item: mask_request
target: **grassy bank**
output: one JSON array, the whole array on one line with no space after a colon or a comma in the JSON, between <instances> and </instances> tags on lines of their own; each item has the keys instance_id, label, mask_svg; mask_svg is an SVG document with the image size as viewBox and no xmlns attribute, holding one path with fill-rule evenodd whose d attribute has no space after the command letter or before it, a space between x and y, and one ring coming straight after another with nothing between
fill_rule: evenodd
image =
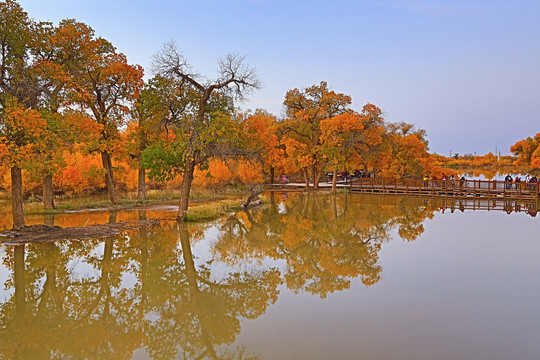
<instances>
[{"instance_id":1,"label":"grassy bank","mask_svg":"<svg viewBox=\"0 0 540 360\"><path fill-rule=\"evenodd\" d=\"M90 196L72 197L55 197L55 203L56 209L48 211L43 210L43 204L39 198L32 197L24 201L24 210L25 214L50 214L61 213L67 211L93 209L118 210L123 210L146 205L155 205L159 204L176 205L180 197L180 190L169 191L163 190L151 190L147 192L147 199L143 202L138 202L136 193L126 193L121 195L117 205L111 205L106 194L102 194ZM239 199L248 193L243 189L231 188L226 189L200 190L191 192L190 199L190 205L196 205L197 210L193 210L193 213L188 215L192 221L197 221L209 218L215 218L216 214L221 213L226 209L241 204ZM0 198L0 206L9 208L11 201L9 194L3 193Z\"/></svg>"},{"instance_id":2,"label":"grassy bank","mask_svg":"<svg viewBox=\"0 0 540 360\"><path fill-rule=\"evenodd\" d=\"M237 198L235 199L223 199L214 201L210 203L198 204L189 207L185 220L191 222L198 222L214 220L226 214L240 209L241 200Z\"/></svg>"}]
</instances>

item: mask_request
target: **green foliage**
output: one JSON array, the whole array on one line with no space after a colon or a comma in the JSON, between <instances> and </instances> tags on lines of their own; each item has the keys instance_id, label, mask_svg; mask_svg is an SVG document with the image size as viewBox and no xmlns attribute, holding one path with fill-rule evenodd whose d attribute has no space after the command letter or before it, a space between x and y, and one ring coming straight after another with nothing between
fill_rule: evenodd
<instances>
[{"instance_id":1,"label":"green foliage","mask_svg":"<svg viewBox=\"0 0 540 360\"><path fill-rule=\"evenodd\" d=\"M148 146L142 153L141 162L144 168L149 170L148 176L152 179L156 179L158 181L164 181L171 180L176 176L183 173L185 166L184 156L185 154L185 146L178 142L160 142Z\"/></svg>"}]
</instances>

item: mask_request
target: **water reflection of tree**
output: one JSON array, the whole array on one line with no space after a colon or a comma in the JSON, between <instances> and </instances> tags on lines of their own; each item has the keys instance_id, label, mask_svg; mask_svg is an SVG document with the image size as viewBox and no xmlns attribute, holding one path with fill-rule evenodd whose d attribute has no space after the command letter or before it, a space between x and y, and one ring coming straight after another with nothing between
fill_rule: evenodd
<instances>
[{"instance_id":1,"label":"water reflection of tree","mask_svg":"<svg viewBox=\"0 0 540 360\"><path fill-rule=\"evenodd\" d=\"M197 266L189 245L189 233L185 224L172 225L168 228L148 226L137 233L82 243L29 245L10 248L4 262L13 272L5 287L15 290L9 299L0 307L0 358L19 359L45 359L54 358L77 359L129 359L135 349L144 347L154 359L171 359L180 356L185 359L208 358L217 359L250 358L244 348L228 349L226 345L231 344L239 333L241 318L256 318L265 312L267 307L277 300L277 286L281 281L277 270L231 271L219 279L212 279L209 262Z\"/></svg>"},{"instance_id":2,"label":"water reflection of tree","mask_svg":"<svg viewBox=\"0 0 540 360\"><path fill-rule=\"evenodd\" d=\"M238 213L223 221L220 241L215 244L214 252L217 257L231 264L236 264L248 259L263 259L267 257L277 260L286 260L287 266L284 277L288 288L296 292L305 291L324 297L331 292L348 288L352 278L359 277L367 287L379 281L382 269L378 262L382 244L389 239L391 230L397 227L399 236L408 241L416 239L423 231L423 221L434 214L419 202L413 206L405 202L389 205L382 205L376 201L368 202L359 197L339 196L298 195L276 203L274 194L270 194L270 205L266 207Z\"/></svg>"}]
</instances>

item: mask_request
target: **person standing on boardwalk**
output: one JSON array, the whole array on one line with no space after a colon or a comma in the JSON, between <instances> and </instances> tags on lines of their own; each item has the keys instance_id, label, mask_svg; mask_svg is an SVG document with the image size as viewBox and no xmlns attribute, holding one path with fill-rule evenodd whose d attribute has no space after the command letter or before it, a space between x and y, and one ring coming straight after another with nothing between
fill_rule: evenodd
<instances>
[{"instance_id":1,"label":"person standing on boardwalk","mask_svg":"<svg viewBox=\"0 0 540 360\"><path fill-rule=\"evenodd\" d=\"M513 179L509 173L505 178L506 185L506 189L511 189L512 185L511 184L513 181Z\"/></svg>"}]
</instances>

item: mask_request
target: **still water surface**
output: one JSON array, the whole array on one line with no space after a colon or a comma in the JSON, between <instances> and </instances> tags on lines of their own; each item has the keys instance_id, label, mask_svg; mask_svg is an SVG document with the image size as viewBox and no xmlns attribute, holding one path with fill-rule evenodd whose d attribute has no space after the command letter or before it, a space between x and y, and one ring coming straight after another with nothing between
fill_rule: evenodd
<instances>
[{"instance_id":1,"label":"still water surface","mask_svg":"<svg viewBox=\"0 0 540 360\"><path fill-rule=\"evenodd\" d=\"M184 225L171 220L105 239L0 247L0 282L4 285L0 291L0 359L415 359L540 359L540 242L535 204L488 204L490 209L476 201L459 202L419 198L389 196L268 194L263 207L208 223ZM141 210L110 214L106 212L58 215L46 222L80 227L89 222L125 221L140 218L174 218L175 213Z\"/></svg>"}]
</instances>

